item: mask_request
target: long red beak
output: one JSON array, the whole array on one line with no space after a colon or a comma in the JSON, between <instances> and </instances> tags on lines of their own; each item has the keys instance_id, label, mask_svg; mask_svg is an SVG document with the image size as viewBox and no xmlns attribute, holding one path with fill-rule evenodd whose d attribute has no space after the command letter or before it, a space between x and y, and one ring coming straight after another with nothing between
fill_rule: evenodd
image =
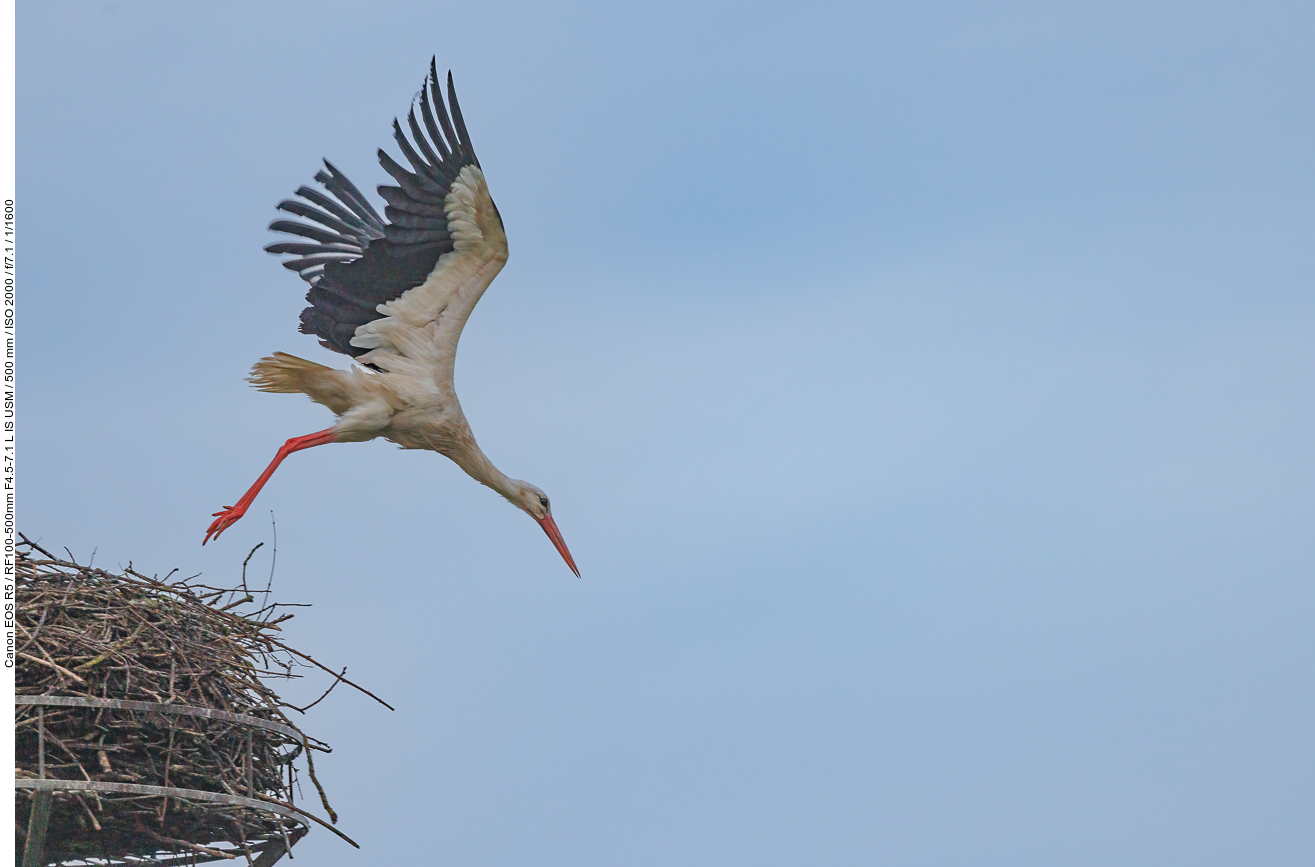
<instances>
[{"instance_id":1,"label":"long red beak","mask_svg":"<svg viewBox=\"0 0 1315 867\"><path fill-rule=\"evenodd\" d=\"M580 573L553 518L549 515L539 521L541 526L574 574L579 578Z\"/></svg>"}]
</instances>

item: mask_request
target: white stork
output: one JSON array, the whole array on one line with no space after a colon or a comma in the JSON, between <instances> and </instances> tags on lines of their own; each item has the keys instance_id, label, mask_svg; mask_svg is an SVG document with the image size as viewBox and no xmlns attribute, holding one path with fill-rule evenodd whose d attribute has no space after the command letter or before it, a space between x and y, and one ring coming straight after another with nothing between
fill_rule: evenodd
<instances>
[{"instance_id":1,"label":"white stork","mask_svg":"<svg viewBox=\"0 0 1315 867\"><path fill-rule=\"evenodd\" d=\"M311 284L299 331L320 337L321 345L354 358L351 370L338 370L279 352L256 363L247 381L264 392L303 393L338 416L333 427L286 441L266 470L236 504L216 513L202 545L239 520L284 458L293 452L327 443L368 441L380 436L407 449L430 449L446 456L476 480L496 491L539 523L577 577L578 570L552 516L549 499L541 489L501 473L477 446L454 389L454 362L460 335L475 305L508 258L505 230L471 145L449 71L446 109L433 60L419 99L420 123L413 105L407 119L414 147L395 119L393 135L412 170L407 170L380 149L378 160L399 185L377 188L386 203L384 222L358 189L329 162L315 177L328 193L304 186L276 207L310 222L277 219L269 228L299 238L268 245L267 252L297 257L282 263Z\"/></svg>"}]
</instances>

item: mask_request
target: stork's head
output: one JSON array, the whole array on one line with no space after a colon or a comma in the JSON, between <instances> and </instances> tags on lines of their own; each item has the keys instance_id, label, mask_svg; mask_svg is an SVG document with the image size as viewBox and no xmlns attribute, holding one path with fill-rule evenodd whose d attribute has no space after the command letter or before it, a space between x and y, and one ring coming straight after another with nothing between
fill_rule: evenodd
<instances>
[{"instance_id":1,"label":"stork's head","mask_svg":"<svg viewBox=\"0 0 1315 867\"><path fill-rule=\"evenodd\" d=\"M509 500L530 515L543 529L573 572L580 578L580 573L552 516L549 498L542 490L531 484L516 479Z\"/></svg>"}]
</instances>

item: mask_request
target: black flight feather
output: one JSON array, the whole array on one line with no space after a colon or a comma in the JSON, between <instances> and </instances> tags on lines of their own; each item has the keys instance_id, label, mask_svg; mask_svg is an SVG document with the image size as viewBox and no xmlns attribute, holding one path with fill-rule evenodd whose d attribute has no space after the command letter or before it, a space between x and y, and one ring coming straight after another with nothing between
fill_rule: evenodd
<instances>
[{"instance_id":1,"label":"black flight feather","mask_svg":"<svg viewBox=\"0 0 1315 867\"><path fill-rule=\"evenodd\" d=\"M397 184L377 187L386 204L384 220L355 185L328 160L314 178L324 190L302 185L296 191L297 199L283 200L277 208L302 220L275 220L269 228L304 240L287 240L267 245L267 252L294 256L283 264L312 285L306 297L310 305L301 314L300 331L317 336L325 347L355 357L369 351L349 343L359 327L382 316L377 308L425 282L441 255L454 249L445 201L463 167L478 164L457 100L452 75L448 73L446 106L434 58L419 95L419 120L413 104L405 128L395 119L393 135L409 169L380 149L378 162Z\"/></svg>"},{"instance_id":2,"label":"black flight feather","mask_svg":"<svg viewBox=\"0 0 1315 867\"><path fill-rule=\"evenodd\" d=\"M364 220L331 198L308 186L301 186L296 190L296 194L316 204L337 216L348 224L369 234L374 231ZM376 233L370 237L379 237Z\"/></svg>"},{"instance_id":3,"label":"black flight feather","mask_svg":"<svg viewBox=\"0 0 1315 867\"><path fill-rule=\"evenodd\" d=\"M321 210L293 200L284 200L275 207L279 210L309 219L339 233L345 240L359 238L357 229L334 216Z\"/></svg>"},{"instance_id":4,"label":"black flight feather","mask_svg":"<svg viewBox=\"0 0 1315 867\"><path fill-rule=\"evenodd\" d=\"M388 206L396 210L414 214L446 220L447 218L445 206L417 202L409 198L401 188L382 185L378 187L378 191L385 200Z\"/></svg>"},{"instance_id":5,"label":"black flight feather","mask_svg":"<svg viewBox=\"0 0 1315 867\"><path fill-rule=\"evenodd\" d=\"M290 253L300 255L309 255L329 251L349 254L352 258L359 257L363 251L361 247L346 243L314 244L281 242L269 245L265 248L267 252L279 254Z\"/></svg>"}]
</instances>

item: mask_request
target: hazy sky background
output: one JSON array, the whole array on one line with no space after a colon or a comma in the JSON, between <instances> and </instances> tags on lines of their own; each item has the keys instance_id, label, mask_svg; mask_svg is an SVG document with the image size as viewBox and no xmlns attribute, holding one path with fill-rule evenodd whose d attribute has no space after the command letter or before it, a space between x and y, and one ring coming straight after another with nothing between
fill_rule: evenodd
<instances>
[{"instance_id":1,"label":"hazy sky background","mask_svg":"<svg viewBox=\"0 0 1315 867\"><path fill-rule=\"evenodd\" d=\"M576 3L27 3L19 4L20 527L97 564L236 581L243 556L278 523L277 596L315 605L289 624L288 639L392 701L394 714L343 688L307 715L306 728L336 747L317 767L357 851L319 830L295 849L306 865L1283 865L1313 860L1315 519L1315 13L1309 3ZM286 438L327 427L332 416L300 396L259 394L242 382L249 365L273 349L342 364L295 328L306 287L262 250L275 206L330 158L365 190L388 179L374 160L435 56L455 73L465 117L511 239L511 261L475 312L462 342L457 386L482 447L503 470L545 488L584 578L577 581L532 522L438 456L377 443L319 448L289 458L243 521L202 550L210 514L240 496Z\"/></svg>"}]
</instances>

